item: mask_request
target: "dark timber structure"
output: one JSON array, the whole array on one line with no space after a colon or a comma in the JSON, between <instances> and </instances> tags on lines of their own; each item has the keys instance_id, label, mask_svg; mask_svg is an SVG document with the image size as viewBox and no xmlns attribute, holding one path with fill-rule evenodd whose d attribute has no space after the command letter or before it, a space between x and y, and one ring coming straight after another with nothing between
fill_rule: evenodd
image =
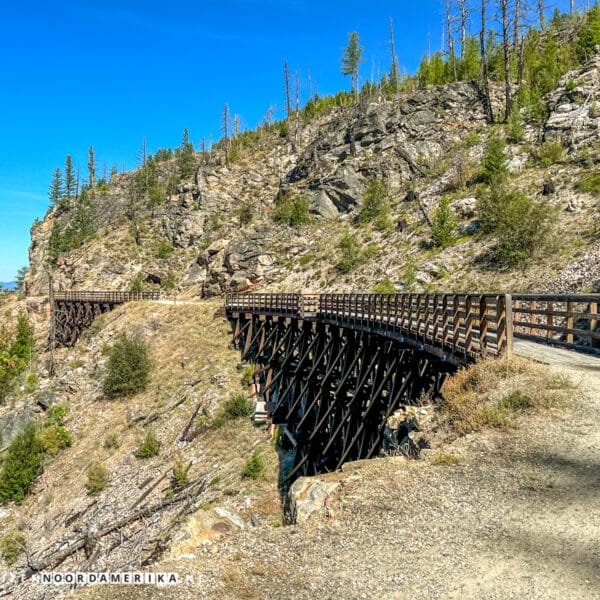
<instances>
[{"instance_id":1,"label":"dark timber structure","mask_svg":"<svg viewBox=\"0 0 600 600\"><path fill-rule=\"evenodd\" d=\"M597 316L599 295L581 296L527 296L456 294L333 294L311 295L287 294L229 294L226 299L226 313L234 331L234 343L241 351L242 359L257 363L260 388L266 398L268 411L273 423L280 424L295 450L295 462L288 478L333 470L346 461L373 457L380 449L387 419L400 405L417 404L421 398L439 396L445 378L459 366L483 356L496 356L512 351L513 335L571 346L577 337L594 347L600 339Z\"/></svg>"},{"instance_id":2,"label":"dark timber structure","mask_svg":"<svg viewBox=\"0 0 600 600\"><path fill-rule=\"evenodd\" d=\"M102 314L110 311L120 305L130 301L141 300L158 300L160 292L124 292L106 291L72 292L56 292L50 298L51 308L52 330L50 343L60 347L69 347L74 345L84 330L88 328L96 318Z\"/></svg>"},{"instance_id":3,"label":"dark timber structure","mask_svg":"<svg viewBox=\"0 0 600 600\"><path fill-rule=\"evenodd\" d=\"M418 403L421 398L439 396L445 378L459 366L484 356L497 356L511 352L515 337L543 343L596 351L600 346L599 314L600 294L576 295L430 294L228 294L226 300L226 314L232 325L235 345L241 350L242 358L260 365L257 375L260 392L266 397L268 413L273 422L281 425L287 439L295 449L295 463L287 478L336 469L345 461L371 457L380 450L387 418L400 406ZM54 346L72 346L96 317L132 300L158 300L159 292L62 292L50 297Z\"/></svg>"}]
</instances>

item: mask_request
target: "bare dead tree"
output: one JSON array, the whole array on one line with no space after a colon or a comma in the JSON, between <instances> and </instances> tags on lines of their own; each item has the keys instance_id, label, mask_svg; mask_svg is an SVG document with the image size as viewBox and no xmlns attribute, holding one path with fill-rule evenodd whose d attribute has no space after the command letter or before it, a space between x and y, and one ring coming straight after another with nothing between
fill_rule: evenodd
<instances>
[{"instance_id":1,"label":"bare dead tree","mask_svg":"<svg viewBox=\"0 0 600 600\"><path fill-rule=\"evenodd\" d=\"M510 58L510 40L509 17L509 0L499 0L499 8L501 12L502 42L504 62L505 97L505 121L508 120L511 110L512 99L511 94Z\"/></svg>"},{"instance_id":2,"label":"bare dead tree","mask_svg":"<svg viewBox=\"0 0 600 600\"><path fill-rule=\"evenodd\" d=\"M570 0L570 15L572 16L574 13L574 0Z\"/></svg>"},{"instance_id":3,"label":"bare dead tree","mask_svg":"<svg viewBox=\"0 0 600 600\"><path fill-rule=\"evenodd\" d=\"M289 119L292 113L292 108L290 87L289 68L287 60L284 63L284 74L285 88L286 100L287 118Z\"/></svg>"},{"instance_id":4,"label":"bare dead tree","mask_svg":"<svg viewBox=\"0 0 600 600\"><path fill-rule=\"evenodd\" d=\"M225 103L221 119L221 131L223 134L223 138L225 142L225 161L228 165L229 157L229 153L231 133L232 129L231 122L231 116L229 106L227 103Z\"/></svg>"},{"instance_id":5,"label":"bare dead tree","mask_svg":"<svg viewBox=\"0 0 600 600\"><path fill-rule=\"evenodd\" d=\"M460 19L461 39L461 59L465 58L467 31L468 11L467 4L467 0L459 0Z\"/></svg>"},{"instance_id":6,"label":"bare dead tree","mask_svg":"<svg viewBox=\"0 0 600 600\"><path fill-rule=\"evenodd\" d=\"M237 138L240 134L240 118L238 114L237 114L235 115L234 116L234 137Z\"/></svg>"},{"instance_id":7,"label":"bare dead tree","mask_svg":"<svg viewBox=\"0 0 600 600\"><path fill-rule=\"evenodd\" d=\"M453 21L452 14L452 4L451 0L445 0L445 10L446 30L448 38L448 60L451 62L453 70L454 81L457 81L458 78L454 45L454 40L452 22Z\"/></svg>"},{"instance_id":8,"label":"bare dead tree","mask_svg":"<svg viewBox=\"0 0 600 600\"><path fill-rule=\"evenodd\" d=\"M538 9L540 28L543 32L545 29L545 17L544 10L545 12L544 0L538 0Z\"/></svg>"},{"instance_id":9,"label":"bare dead tree","mask_svg":"<svg viewBox=\"0 0 600 600\"><path fill-rule=\"evenodd\" d=\"M487 21L486 8L486 0L481 0L481 19L480 42L481 75L483 83L483 88L485 99L485 107L488 120L491 124L494 122L493 110L492 109L487 65L486 48L486 25Z\"/></svg>"},{"instance_id":10,"label":"bare dead tree","mask_svg":"<svg viewBox=\"0 0 600 600\"><path fill-rule=\"evenodd\" d=\"M312 99L312 82L311 73L310 69L309 69L307 77L308 93L308 98L311 99Z\"/></svg>"},{"instance_id":11,"label":"bare dead tree","mask_svg":"<svg viewBox=\"0 0 600 600\"><path fill-rule=\"evenodd\" d=\"M520 39L522 4L522 0L515 0L514 12L513 29L513 52L517 53Z\"/></svg>"},{"instance_id":12,"label":"bare dead tree","mask_svg":"<svg viewBox=\"0 0 600 600\"><path fill-rule=\"evenodd\" d=\"M395 41L394 37L393 20L390 16L390 37L391 59L392 60L390 77L391 81L394 91L398 91L400 80L399 65L397 56L395 50Z\"/></svg>"}]
</instances>

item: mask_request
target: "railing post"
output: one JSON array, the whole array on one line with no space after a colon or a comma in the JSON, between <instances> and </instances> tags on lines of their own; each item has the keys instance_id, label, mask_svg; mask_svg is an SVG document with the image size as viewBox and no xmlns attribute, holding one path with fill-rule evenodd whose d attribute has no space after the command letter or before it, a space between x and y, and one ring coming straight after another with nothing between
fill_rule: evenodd
<instances>
[{"instance_id":1,"label":"railing post","mask_svg":"<svg viewBox=\"0 0 600 600\"><path fill-rule=\"evenodd\" d=\"M574 325L573 310L573 304L571 301L567 301L566 306L566 328L572 330ZM572 332L567 332L567 343L572 344L574 341L574 336Z\"/></svg>"},{"instance_id":2,"label":"railing post","mask_svg":"<svg viewBox=\"0 0 600 600\"><path fill-rule=\"evenodd\" d=\"M485 356L487 348L488 323L487 312L487 299L485 295L482 295L480 299L479 308L479 339L480 351L483 357Z\"/></svg>"},{"instance_id":3,"label":"railing post","mask_svg":"<svg viewBox=\"0 0 600 600\"><path fill-rule=\"evenodd\" d=\"M589 306L590 316L590 346L593 348L600 347L600 341L593 338L591 334L595 333L598 326L598 318L597 320L598 312L598 302L591 302Z\"/></svg>"},{"instance_id":4,"label":"railing post","mask_svg":"<svg viewBox=\"0 0 600 600\"><path fill-rule=\"evenodd\" d=\"M506 346L506 352L508 356L512 355L513 351L514 325L513 327L513 312L512 297L510 294L506 294L504 297L505 324Z\"/></svg>"}]
</instances>

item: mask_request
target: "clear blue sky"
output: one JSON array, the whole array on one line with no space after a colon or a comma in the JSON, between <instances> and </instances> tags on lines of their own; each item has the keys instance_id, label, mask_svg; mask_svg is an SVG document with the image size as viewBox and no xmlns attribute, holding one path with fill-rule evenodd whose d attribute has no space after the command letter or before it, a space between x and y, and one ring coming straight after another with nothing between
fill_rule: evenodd
<instances>
[{"instance_id":1,"label":"clear blue sky","mask_svg":"<svg viewBox=\"0 0 600 600\"><path fill-rule=\"evenodd\" d=\"M145 135L150 152L160 147L176 147L186 126L197 148L203 136L219 139L219 118L225 101L246 127L253 128L263 117L269 106L275 106L277 118L283 116L284 97L282 67L286 58L292 71L301 73L303 102L307 93L307 76L309 72L321 95L348 88L350 82L340 75L340 59L349 31L358 30L365 49L361 78L376 76L389 67L389 17L394 19L397 51L401 66L414 73L430 34L432 51L441 47L441 0L397 1L281 0L161 0L24 0L20 2L4 2L0 16L0 135L0 281L11 280L18 268L27 264L28 231L35 217L42 218L48 206L47 192L53 170L64 165L65 155L70 154L85 174L88 146L93 145L100 174L104 165L133 168ZM568 7L567 0L553 3Z\"/></svg>"}]
</instances>

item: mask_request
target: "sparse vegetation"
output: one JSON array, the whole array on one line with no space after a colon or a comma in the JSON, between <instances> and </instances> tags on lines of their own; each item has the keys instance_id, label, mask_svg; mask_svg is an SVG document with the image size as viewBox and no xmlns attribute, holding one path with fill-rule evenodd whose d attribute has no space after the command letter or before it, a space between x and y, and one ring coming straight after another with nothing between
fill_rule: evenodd
<instances>
[{"instance_id":1,"label":"sparse vegetation","mask_svg":"<svg viewBox=\"0 0 600 600\"><path fill-rule=\"evenodd\" d=\"M10 566L16 563L20 557L26 550L27 540L23 532L16 530L6 532L0 540L0 552L4 561Z\"/></svg>"},{"instance_id":2,"label":"sparse vegetation","mask_svg":"<svg viewBox=\"0 0 600 600\"><path fill-rule=\"evenodd\" d=\"M273 216L276 221L287 224L292 227L299 227L307 224L310 220L309 207L309 203L307 199L291 193L286 193L277 200L275 207Z\"/></svg>"},{"instance_id":3,"label":"sparse vegetation","mask_svg":"<svg viewBox=\"0 0 600 600\"><path fill-rule=\"evenodd\" d=\"M395 294L396 290L395 285L389 277L385 277L381 282L374 286L373 291L380 294Z\"/></svg>"},{"instance_id":4,"label":"sparse vegetation","mask_svg":"<svg viewBox=\"0 0 600 600\"><path fill-rule=\"evenodd\" d=\"M242 475L244 478L257 479L261 477L264 473L266 469L266 463L260 452L257 448L250 456L246 462L243 470Z\"/></svg>"},{"instance_id":5,"label":"sparse vegetation","mask_svg":"<svg viewBox=\"0 0 600 600\"><path fill-rule=\"evenodd\" d=\"M232 420L243 417L248 417L252 415L254 411L254 405L252 401L247 398L243 393L236 393L229 396L225 401L222 409L224 417L228 420Z\"/></svg>"},{"instance_id":6,"label":"sparse vegetation","mask_svg":"<svg viewBox=\"0 0 600 600\"><path fill-rule=\"evenodd\" d=\"M564 150L560 141L556 140L557 141L546 141L536 149L535 155L540 164L545 167L548 167L561 161L564 156Z\"/></svg>"},{"instance_id":7,"label":"sparse vegetation","mask_svg":"<svg viewBox=\"0 0 600 600\"><path fill-rule=\"evenodd\" d=\"M363 197L363 201L358 216L358 221L363 224L372 223L379 230L386 231L393 227L390 218L390 190L387 182L381 179L374 179L369 181Z\"/></svg>"},{"instance_id":8,"label":"sparse vegetation","mask_svg":"<svg viewBox=\"0 0 600 600\"><path fill-rule=\"evenodd\" d=\"M444 385L444 402L442 408L442 419L451 434L461 435L487 427L504 428L513 425L518 415L524 412L545 409L567 402L572 393L572 384L568 378L553 382L549 369L519 357L504 357L480 362L458 372Z\"/></svg>"},{"instance_id":9,"label":"sparse vegetation","mask_svg":"<svg viewBox=\"0 0 600 600\"><path fill-rule=\"evenodd\" d=\"M578 190L584 193L590 193L597 197L600 197L600 173L591 173L584 176L578 181L577 186Z\"/></svg>"},{"instance_id":10,"label":"sparse vegetation","mask_svg":"<svg viewBox=\"0 0 600 600\"><path fill-rule=\"evenodd\" d=\"M180 489L185 486L188 482L188 472L191 465L185 463L180 456L176 461L173 467L171 481L171 485L172 489L176 491Z\"/></svg>"},{"instance_id":11,"label":"sparse vegetation","mask_svg":"<svg viewBox=\"0 0 600 600\"><path fill-rule=\"evenodd\" d=\"M440 453L435 456L431 461L431 465L436 466L445 465L443 466L454 465L461 463L461 457L455 454L449 453Z\"/></svg>"},{"instance_id":12,"label":"sparse vegetation","mask_svg":"<svg viewBox=\"0 0 600 600\"><path fill-rule=\"evenodd\" d=\"M109 398L134 394L145 389L147 385L151 368L147 345L142 338L121 333L114 344L107 351L108 359L106 376L103 387L105 395Z\"/></svg>"},{"instance_id":13,"label":"sparse vegetation","mask_svg":"<svg viewBox=\"0 0 600 600\"><path fill-rule=\"evenodd\" d=\"M119 435L115 432L109 432L105 437L103 443L103 448L108 450L113 449L117 449L121 446L121 441Z\"/></svg>"},{"instance_id":14,"label":"sparse vegetation","mask_svg":"<svg viewBox=\"0 0 600 600\"><path fill-rule=\"evenodd\" d=\"M171 257L173 253L173 246L169 240L161 240L158 245L156 254L157 258L162 259L167 259Z\"/></svg>"},{"instance_id":15,"label":"sparse vegetation","mask_svg":"<svg viewBox=\"0 0 600 600\"><path fill-rule=\"evenodd\" d=\"M137 458L145 459L154 457L158 455L160 450L160 443L155 434L153 430L149 429L146 433L143 439L135 453Z\"/></svg>"},{"instance_id":16,"label":"sparse vegetation","mask_svg":"<svg viewBox=\"0 0 600 600\"><path fill-rule=\"evenodd\" d=\"M97 496L108 486L110 478L110 473L107 467L101 463L95 462L87 470L87 479L85 485L85 487L89 496Z\"/></svg>"}]
</instances>

